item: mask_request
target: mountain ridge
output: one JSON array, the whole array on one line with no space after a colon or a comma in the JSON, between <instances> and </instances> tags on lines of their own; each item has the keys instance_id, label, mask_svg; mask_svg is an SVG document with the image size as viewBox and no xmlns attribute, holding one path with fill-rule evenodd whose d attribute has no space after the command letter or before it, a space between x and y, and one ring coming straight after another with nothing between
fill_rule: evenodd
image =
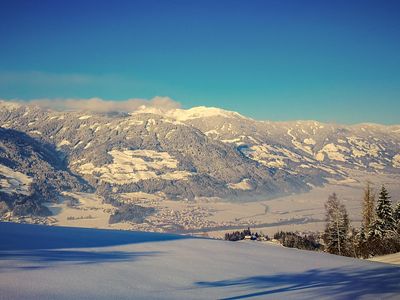
<instances>
[{"instance_id":1,"label":"mountain ridge","mask_svg":"<svg viewBox=\"0 0 400 300\"><path fill-rule=\"evenodd\" d=\"M299 122L304 123L311 122L315 122L327 125L328 124L347 127L356 126L397 127L396 128L400 129L400 122L398 123L388 124L366 121L354 123L344 123L333 121L325 121L313 119L297 119L281 120L259 119L248 116L236 111L218 107L201 105L188 108L170 108L164 109L161 107L152 106L144 104L131 111L123 110L110 110L109 114L124 114L128 115L133 114L150 113L173 117L174 112L183 112L189 113L197 111L207 111L221 112L221 114L230 115L258 122L275 123L277 124L282 123L290 123ZM39 104L33 103L33 104L28 101L16 100L15 101L11 100L0 99L0 106L7 108L11 108L30 107L48 111L51 112L76 112L85 113L102 114L106 115L106 112L98 112L87 109L54 109L46 107L44 108Z\"/></svg>"},{"instance_id":2,"label":"mountain ridge","mask_svg":"<svg viewBox=\"0 0 400 300\"><path fill-rule=\"evenodd\" d=\"M143 107L132 113L98 113L78 111L61 112L19 103L4 102L0 103L0 127L21 132L35 139L53 146L55 152L65 163L70 172L90 185L101 197L112 203L120 202L120 194L135 192L156 193L172 199L193 199L197 197L213 197L242 200L273 197L306 191L334 180L349 180L349 170L356 169L365 172L400 174L400 125L341 125L311 121L278 122L253 120L236 113L217 108L198 107L186 110L182 109L166 110Z\"/></svg>"}]
</instances>

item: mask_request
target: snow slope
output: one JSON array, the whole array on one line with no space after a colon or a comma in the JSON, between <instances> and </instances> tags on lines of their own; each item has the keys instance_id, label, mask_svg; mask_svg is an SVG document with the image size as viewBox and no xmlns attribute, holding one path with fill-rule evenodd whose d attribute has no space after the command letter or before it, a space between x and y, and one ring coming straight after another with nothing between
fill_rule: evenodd
<instances>
[{"instance_id":1,"label":"snow slope","mask_svg":"<svg viewBox=\"0 0 400 300\"><path fill-rule=\"evenodd\" d=\"M229 242L165 234L42 226L7 223L0 223L0 235L2 239L0 246L0 299L214 299L218 298L227 299L370 299L381 298L396 299L400 292L400 268L396 266L280 247L256 242Z\"/></svg>"},{"instance_id":2,"label":"snow slope","mask_svg":"<svg viewBox=\"0 0 400 300\"><path fill-rule=\"evenodd\" d=\"M396 264L400 265L400 252L397 253L380 256L374 257L369 260L373 261L387 263L392 264Z\"/></svg>"},{"instance_id":3,"label":"snow slope","mask_svg":"<svg viewBox=\"0 0 400 300\"><path fill-rule=\"evenodd\" d=\"M32 182L32 178L20 172L14 170L4 165L0 164L0 191L10 194L20 194L29 195L30 193L29 189Z\"/></svg>"}]
</instances>

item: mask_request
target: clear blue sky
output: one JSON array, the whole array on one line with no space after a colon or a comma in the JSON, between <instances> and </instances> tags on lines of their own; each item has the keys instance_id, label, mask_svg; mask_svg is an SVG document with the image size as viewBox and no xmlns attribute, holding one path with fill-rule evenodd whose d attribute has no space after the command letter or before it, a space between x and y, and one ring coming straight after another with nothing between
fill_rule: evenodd
<instances>
[{"instance_id":1,"label":"clear blue sky","mask_svg":"<svg viewBox=\"0 0 400 300\"><path fill-rule=\"evenodd\" d=\"M114 1L0 0L0 98L30 99L35 98L97 97L120 100L134 97L151 98L157 95L168 96L182 103L185 108L199 105L214 106L235 110L258 119L284 120L305 119L351 123L366 121L384 123L400 123L400 1L299 1L269 0L257 1L197 1L193 0L171 1Z\"/></svg>"}]
</instances>

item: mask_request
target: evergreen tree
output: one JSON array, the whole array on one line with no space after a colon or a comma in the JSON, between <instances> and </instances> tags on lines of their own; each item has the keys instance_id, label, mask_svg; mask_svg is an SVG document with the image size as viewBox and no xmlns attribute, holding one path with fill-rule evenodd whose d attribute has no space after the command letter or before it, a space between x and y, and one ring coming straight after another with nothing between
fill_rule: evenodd
<instances>
[{"instance_id":1,"label":"evergreen tree","mask_svg":"<svg viewBox=\"0 0 400 300\"><path fill-rule=\"evenodd\" d=\"M362 227L361 225L360 230L358 233L358 238L359 242L366 242L366 236L365 231L363 225Z\"/></svg>"},{"instance_id":2,"label":"evergreen tree","mask_svg":"<svg viewBox=\"0 0 400 300\"><path fill-rule=\"evenodd\" d=\"M327 252L334 254L343 255L347 254L347 240L349 228L349 221L347 212L345 206L341 203L337 197L336 193L329 196L327 202L325 203L326 215L326 226L324 236L324 240L326 247Z\"/></svg>"},{"instance_id":3,"label":"evergreen tree","mask_svg":"<svg viewBox=\"0 0 400 300\"><path fill-rule=\"evenodd\" d=\"M363 225L362 224L359 231L357 234L357 243L356 248L357 256L360 257L367 258L369 257L369 253L367 239Z\"/></svg>"},{"instance_id":4,"label":"evergreen tree","mask_svg":"<svg viewBox=\"0 0 400 300\"><path fill-rule=\"evenodd\" d=\"M369 232L369 238L382 239L395 229L395 221L393 217L393 211L389 194L384 186L382 186L379 196L376 209L376 219L371 225Z\"/></svg>"},{"instance_id":5,"label":"evergreen tree","mask_svg":"<svg viewBox=\"0 0 400 300\"><path fill-rule=\"evenodd\" d=\"M400 201L398 204L397 202L396 208L395 206L393 217L397 225L398 224L399 226L400 222Z\"/></svg>"}]
</instances>

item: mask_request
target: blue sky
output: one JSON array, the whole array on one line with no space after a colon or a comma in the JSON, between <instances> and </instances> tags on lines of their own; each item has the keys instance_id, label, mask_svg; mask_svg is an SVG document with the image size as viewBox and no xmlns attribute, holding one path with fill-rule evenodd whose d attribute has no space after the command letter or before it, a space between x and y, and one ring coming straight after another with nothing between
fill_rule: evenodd
<instances>
[{"instance_id":1,"label":"blue sky","mask_svg":"<svg viewBox=\"0 0 400 300\"><path fill-rule=\"evenodd\" d=\"M166 1L88 1L36 1L0 0L0 98L11 99L56 98L76 98L99 97L104 99L151 98L155 96L168 96L180 102L184 108L201 105L227 108L258 119L282 120L311 119L344 123L373 122L392 124L400 121L400 1L233 1Z\"/></svg>"}]
</instances>

